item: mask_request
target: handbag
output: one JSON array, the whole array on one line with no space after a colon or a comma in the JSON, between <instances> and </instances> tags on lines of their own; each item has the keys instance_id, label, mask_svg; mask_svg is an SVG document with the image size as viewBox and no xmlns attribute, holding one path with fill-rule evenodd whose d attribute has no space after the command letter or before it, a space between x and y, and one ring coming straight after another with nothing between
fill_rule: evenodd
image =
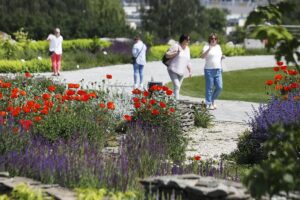
<instances>
[{"instance_id":1,"label":"handbag","mask_svg":"<svg viewBox=\"0 0 300 200\"><path fill-rule=\"evenodd\" d=\"M167 58L167 53L169 50L169 48L163 56L162 59L161 58L163 64L167 67L170 65L171 60L177 56L177 54L175 57L171 58ZM178 50L179 52L179 47Z\"/></svg>"},{"instance_id":2,"label":"handbag","mask_svg":"<svg viewBox=\"0 0 300 200\"><path fill-rule=\"evenodd\" d=\"M138 56L139 56L144 47L144 45L143 45L141 50L139 52L137 56L136 57L132 56L131 59L131 64L134 64L132 65L136 64L136 60Z\"/></svg>"}]
</instances>

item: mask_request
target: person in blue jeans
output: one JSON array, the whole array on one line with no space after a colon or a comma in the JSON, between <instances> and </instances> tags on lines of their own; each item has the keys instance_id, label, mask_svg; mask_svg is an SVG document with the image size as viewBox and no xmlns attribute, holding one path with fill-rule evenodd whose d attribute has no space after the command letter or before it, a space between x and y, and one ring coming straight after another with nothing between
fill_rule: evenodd
<instances>
[{"instance_id":1,"label":"person in blue jeans","mask_svg":"<svg viewBox=\"0 0 300 200\"><path fill-rule=\"evenodd\" d=\"M205 98L206 104L208 109L213 110L217 108L215 102L216 98L217 99L221 92L223 87L222 76L222 65L221 61L225 58L223 55L220 45L218 43L218 38L216 33L211 33L208 39L208 44L204 46L202 53L200 57L205 59L205 65L204 69L205 81L206 89L205 94Z\"/></svg>"},{"instance_id":2,"label":"person in blue jeans","mask_svg":"<svg viewBox=\"0 0 300 200\"><path fill-rule=\"evenodd\" d=\"M133 63L134 75L134 89L137 88L143 89L143 70L144 66L146 63L146 52L147 48L145 44L141 41L140 36L135 36L134 41L135 42L132 49L132 55L135 59L135 62Z\"/></svg>"}]
</instances>

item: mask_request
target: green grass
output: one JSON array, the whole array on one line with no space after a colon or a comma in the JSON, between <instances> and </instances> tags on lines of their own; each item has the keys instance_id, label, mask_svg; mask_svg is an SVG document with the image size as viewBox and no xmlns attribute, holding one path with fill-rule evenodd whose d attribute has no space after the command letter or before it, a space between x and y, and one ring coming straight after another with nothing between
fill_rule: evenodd
<instances>
[{"instance_id":1,"label":"green grass","mask_svg":"<svg viewBox=\"0 0 300 200\"><path fill-rule=\"evenodd\" d=\"M257 69L242 70L227 72L223 73L223 90L221 94L218 99L229 100L236 100L254 102L266 102L268 98L265 91L265 81L274 77L274 73L272 68L261 68ZM196 97L200 97L205 98L205 83L204 76L198 76L184 79L183 84L181 88L181 95Z\"/></svg>"}]
</instances>

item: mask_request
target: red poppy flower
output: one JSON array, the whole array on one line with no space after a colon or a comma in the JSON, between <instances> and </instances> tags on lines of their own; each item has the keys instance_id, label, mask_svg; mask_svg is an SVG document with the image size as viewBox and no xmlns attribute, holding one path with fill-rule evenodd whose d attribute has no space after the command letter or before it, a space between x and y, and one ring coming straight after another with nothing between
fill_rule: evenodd
<instances>
[{"instance_id":1,"label":"red poppy flower","mask_svg":"<svg viewBox=\"0 0 300 200\"><path fill-rule=\"evenodd\" d=\"M281 61L277 61L277 65L280 66L284 65L283 64L283 62Z\"/></svg>"},{"instance_id":2,"label":"red poppy flower","mask_svg":"<svg viewBox=\"0 0 300 200\"><path fill-rule=\"evenodd\" d=\"M67 95L70 96L75 94L75 91L71 89L68 89L66 92Z\"/></svg>"},{"instance_id":3,"label":"red poppy flower","mask_svg":"<svg viewBox=\"0 0 300 200\"><path fill-rule=\"evenodd\" d=\"M26 103L27 106L31 108L35 105L35 101L31 100L28 100Z\"/></svg>"},{"instance_id":4,"label":"red poppy flower","mask_svg":"<svg viewBox=\"0 0 300 200\"><path fill-rule=\"evenodd\" d=\"M146 98L142 98L141 101L143 104L147 103L147 99Z\"/></svg>"},{"instance_id":5,"label":"red poppy flower","mask_svg":"<svg viewBox=\"0 0 300 200\"><path fill-rule=\"evenodd\" d=\"M106 74L106 78L108 79L112 79L112 75L110 74Z\"/></svg>"},{"instance_id":6,"label":"red poppy flower","mask_svg":"<svg viewBox=\"0 0 300 200\"><path fill-rule=\"evenodd\" d=\"M140 90L136 88L136 90L135 88L132 92L132 94L141 94L141 91Z\"/></svg>"},{"instance_id":7,"label":"red poppy flower","mask_svg":"<svg viewBox=\"0 0 300 200\"><path fill-rule=\"evenodd\" d=\"M25 72L25 76L26 78L30 78L31 76L32 75L28 72Z\"/></svg>"},{"instance_id":8,"label":"red poppy flower","mask_svg":"<svg viewBox=\"0 0 300 200\"><path fill-rule=\"evenodd\" d=\"M54 92L56 89L56 87L54 85L50 85L49 87L48 85L48 89L50 92Z\"/></svg>"},{"instance_id":9,"label":"red poppy flower","mask_svg":"<svg viewBox=\"0 0 300 200\"><path fill-rule=\"evenodd\" d=\"M22 96L26 96L26 92L22 90L19 92Z\"/></svg>"},{"instance_id":10,"label":"red poppy flower","mask_svg":"<svg viewBox=\"0 0 300 200\"><path fill-rule=\"evenodd\" d=\"M285 86L283 87L284 91L285 91L289 92L291 89L289 86Z\"/></svg>"},{"instance_id":11,"label":"red poppy flower","mask_svg":"<svg viewBox=\"0 0 300 200\"><path fill-rule=\"evenodd\" d=\"M170 106L169 111L173 113L175 112L175 109L172 107L171 108Z\"/></svg>"},{"instance_id":12,"label":"red poppy flower","mask_svg":"<svg viewBox=\"0 0 300 200\"><path fill-rule=\"evenodd\" d=\"M283 70L286 70L287 68L287 66L285 65L280 67L282 71Z\"/></svg>"},{"instance_id":13,"label":"red poppy flower","mask_svg":"<svg viewBox=\"0 0 300 200\"><path fill-rule=\"evenodd\" d=\"M113 102L108 102L107 104L107 108L111 110L114 110L115 108L115 106Z\"/></svg>"},{"instance_id":14,"label":"red poppy flower","mask_svg":"<svg viewBox=\"0 0 300 200\"><path fill-rule=\"evenodd\" d=\"M150 93L148 91L144 91L143 95L146 97L148 97Z\"/></svg>"},{"instance_id":15,"label":"red poppy flower","mask_svg":"<svg viewBox=\"0 0 300 200\"><path fill-rule=\"evenodd\" d=\"M23 108L24 113L30 113L30 111L31 111L29 107L25 106Z\"/></svg>"},{"instance_id":16,"label":"red poppy flower","mask_svg":"<svg viewBox=\"0 0 300 200\"><path fill-rule=\"evenodd\" d=\"M166 104L164 102L160 102L160 107L162 108L166 108Z\"/></svg>"},{"instance_id":17,"label":"red poppy flower","mask_svg":"<svg viewBox=\"0 0 300 200\"><path fill-rule=\"evenodd\" d=\"M155 109L154 109L151 111L152 115L159 115L159 110Z\"/></svg>"},{"instance_id":18,"label":"red poppy flower","mask_svg":"<svg viewBox=\"0 0 300 200\"><path fill-rule=\"evenodd\" d=\"M275 88L275 90L280 90L284 87L281 85L276 85Z\"/></svg>"},{"instance_id":19,"label":"red poppy flower","mask_svg":"<svg viewBox=\"0 0 300 200\"><path fill-rule=\"evenodd\" d=\"M69 83L68 86L69 89L72 88L76 89L80 87L80 84Z\"/></svg>"},{"instance_id":20,"label":"red poppy flower","mask_svg":"<svg viewBox=\"0 0 300 200\"><path fill-rule=\"evenodd\" d=\"M282 80L283 76L280 74L278 74L274 77L276 81L278 81Z\"/></svg>"},{"instance_id":21,"label":"red poppy flower","mask_svg":"<svg viewBox=\"0 0 300 200\"><path fill-rule=\"evenodd\" d=\"M97 96L95 92L91 92L90 94L89 92L89 97L92 98L96 98Z\"/></svg>"},{"instance_id":22,"label":"red poppy flower","mask_svg":"<svg viewBox=\"0 0 300 200\"><path fill-rule=\"evenodd\" d=\"M42 117L40 116L35 116L34 119L34 121L38 122L42 120Z\"/></svg>"},{"instance_id":23,"label":"red poppy flower","mask_svg":"<svg viewBox=\"0 0 300 200\"><path fill-rule=\"evenodd\" d=\"M162 90L165 91L169 90L170 89L166 86L162 86Z\"/></svg>"},{"instance_id":24,"label":"red poppy flower","mask_svg":"<svg viewBox=\"0 0 300 200\"><path fill-rule=\"evenodd\" d=\"M38 103L36 103L34 107L36 108L34 109L40 109L41 107L42 106Z\"/></svg>"},{"instance_id":25,"label":"red poppy flower","mask_svg":"<svg viewBox=\"0 0 300 200\"><path fill-rule=\"evenodd\" d=\"M299 87L299 84L297 83L291 83L289 86L290 88L295 89Z\"/></svg>"},{"instance_id":26,"label":"red poppy flower","mask_svg":"<svg viewBox=\"0 0 300 200\"><path fill-rule=\"evenodd\" d=\"M29 129L33 123L31 120L20 120L20 122L24 130L29 130Z\"/></svg>"},{"instance_id":27,"label":"red poppy flower","mask_svg":"<svg viewBox=\"0 0 300 200\"><path fill-rule=\"evenodd\" d=\"M14 98L12 99L17 98L18 98L18 93L12 93L10 96L10 98Z\"/></svg>"},{"instance_id":28,"label":"red poppy flower","mask_svg":"<svg viewBox=\"0 0 300 200\"><path fill-rule=\"evenodd\" d=\"M291 75L297 75L299 73L295 70L288 70L288 74Z\"/></svg>"},{"instance_id":29,"label":"red poppy flower","mask_svg":"<svg viewBox=\"0 0 300 200\"><path fill-rule=\"evenodd\" d=\"M104 103L100 103L99 106L101 108L105 108L106 107Z\"/></svg>"},{"instance_id":30,"label":"red poppy flower","mask_svg":"<svg viewBox=\"0 0 300 200\"><path fill-rule=\"evenodd\" d=\"M132 117L128 115L125 115L123 116L126 121L131 121L132 119Z\"/></svg>"},{"instance_id":31,"label":"red poppy flower","mask_svg":"<svg viewBox=\"0 0 300 200\"><path fill-rule=\"evenodd\" d=\"M4 98L3 97L3 94L1 92L0 94L0 99Z\"/></svg>"},{"instance_id":32,"label":"red poppy flower","mask_svg":"<svg viewBox=\"0 0 300 200\"><path fill-rule=\"evenodd\" d=\"M274 67L273 70L277 72L278 71L281 69L278 67Z\"/></svg>"},{"instance_id":33,"label":"red poppy flower","mask_svg":"<svg viewBox=\"0 0 300 200\"><path fill-rule=\"evenodd\" d=\"M201 156L199 155L195 155L194 158L194 160L198 161L201 160Z\"/></svg>"},{"instance_id":34,"label":"red poppy flower","mask_svg":"<svg viewBox=\"0 0 300 200\"><path fill-rule=\"evenodd\" d=\"M3 88L10 88L12 84L8 82L6 83L2 83L1 86Z\"/></svg>"},{"instance_id":35,"label":"red poppy flower","mask_svg":"<svg viewBox=\"0 0 300 200\"><path fill-rule=\"evenodd\" d=\"M268 80L264 83L267 85L271 86L273 84L273 80Z\"/></svg>"},{"instance_id":36,"label":"red poppy flower","mask_svg":"<svg viewBox=\"0 0 300 200\"><path fill-rule=\"evenodd\" d=\"M149 104L153 105L156 104L156 100L155 99L151 99L149 102Z\"/></svg>"},{"instance_id":37,"label":"red poppy flower","mask_svg":"<svg viewBox=\"0 0 300 200\"><path fill-rule=\"evenodd\" d=\"M168 90L167 89L166 94L170 96L171 94L172 96L173 92L172 90Z\"/></svg>"},{"instance_id":38,"label":"red poppy flower","mask_svg":"<svg viewBox=\"0 0 300 200\"><path fill-rule=\"evenodd\" d=\"M86 95L87 94L86 91L82 90L78 90L77 93L79 95Z\"/></svg>"},{"instance_id":39,"label":"red poppy flower","mask_svg":"<svg viewBox=\"0 0 300 200\"><path fill-rule=\"evenodd\" d=\"M157 85L153 85L152 87L151 85L150 91L157 91L158 89L157 90L158 86Z\"/></svg>"},{"instance_id":40,"label":"red poppy flower","mask_svg":"<svg viewBox=\"0 0 300 200\"><path fill-rule=\"evenodd\" d=\"M90 98L90 96L86 94L84 95L82 95L80 99L82 102L87 102Z\"/></svg>"},{"instance_id":41,"label":"red poppy flower","mask_svg":"<svg viewBox=\"0 0 300 200\"><path fill-rule=\"evenodd\" d=\"M47 100L51 98L51 95L47 93L44 93L42 96L43 100Z\"/></svg>"},{"instance_id":42,"label":"red poppy flower","mask_svg":"<svg viewBox=\"0 0 300 200\"><path fill-rule=\"evenodd\" d=\"M136 102L134 103L139 102L139 98L135 97L133 98L133 102Z\"/></svg>"},{"instance_id":43,"label":"red poppy flower","mask_svg":"<svg viewBox=\"0 0 300 200\"><path fill-rule=\"evenodd\" d=\"M135 104L134 102L134 107L136 108L140 108L141 107L141 103L140 102L136 102Z\"/></svg>"},{"instance_id":44,"label":"red poppy flower","mask_svg":"<svg viewBox=\"0 0 300 200\"><path fill-rule=\"evenodd\" d=\"M1 116L3 117L7 115L7 112L3 111L0 111L0 116Z\"/></svg>"}]
</instances>

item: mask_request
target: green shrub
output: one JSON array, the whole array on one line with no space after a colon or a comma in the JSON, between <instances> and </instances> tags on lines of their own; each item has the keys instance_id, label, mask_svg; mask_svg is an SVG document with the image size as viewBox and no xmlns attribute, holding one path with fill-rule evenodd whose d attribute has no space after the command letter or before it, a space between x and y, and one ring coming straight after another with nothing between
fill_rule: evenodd
<instances>
[{"instance_id":1,"label":"green shrub","mask_svg":"<svg viewBox=\"0 0 300 200\"><path fill-rule=\"evenodd\" d=\"M239 137L237 145L237 149L231 154L231 156L238 164L242 164L257 163L261 160L265 158L265 154L262 149L262 145L259 141L252 138L251 133L247 130Z\"/></svg>"},{"instance_id":2,"label":"green shrub","mask_svg":"<svg viewBox=\"0 0 300 200\"><path fill-rule=\"evenodd\" d=\"M209 111L205 108L205 104L203 105L202 105L200 109L195 107L194 111L195 111L194 115L195 117L195 121L194 123L196 127L208 128L211 124L213 119L213 115L209 113Z\"/></svg>"},{"instance_id":3,"label":"green shrub","mask_svg":"<svg viewBox=\"0 0 300 200\"><path fill-rule=\"evenodd\" d=\"M80 189L75 189L76 191L78 200L102 200L106 199L127 200L132 200L137 199L137 195L136 192L129 191L123 192L110 192L105 189L83 188L78 188Z\"/></svg>"},{"instance_id":4,"label":"green shrub","mask_svg":"<svg viewBox=\"0 0 300 200\"><path fill-rule=\"evenodd\" d=\"M17 185L12 192L11 196L12 196L13 199L26 200L42 200L44 199L42 191L39 189L34 189L30 188L27 184L23 183L24 184Z\"/></svg>"},{"instance_id":5,"label":"green shrub","mask_svg":"<svg viewBox=\"0 0 300 200\"><path fill-rule=\"evenodd\" d=\"M6 73L10 72L12 73L28 71L31 72L46 72L51 70L51 63L50 59L44 59L40 60L38 59L34 59L32 60L31 60L23 62L20 60L0 60L0 72L2 73Z\"/></svg>"},{"instance_id":6,"label":"green shrub","mask_svg":"<svg viewBox=\"0 0 300 200\"><path fill-rule=\"evenodd\" d=\"M229 56L238 56L245 55L246 51L245 48L239 47L232 47L228 45L221 45L221 48L224 55Z\"/></svg>"},{"instance_id":7,"label":"green shrub","mask_svg":"<svg viewBox=\"0 0 300 200\"><path fill-rule=\"evenodd\" d=\"M0 200L10 200L8 196L6 195L0 195Z\"/></svg>"},{"instance_id":8,"label":"green shrub","mask_svg":"<svg viewBox=\"0 0 300 200\"><path fill-rule=\"evenodd\" d=\"M264 195L268 194L272 197L273 195L277 195L281 192L285 192L287 193L294 191L300 191L300 161L300 140L299 123L293 123L295 124L283 125L273 125L269 130L270 134L270 138L265 142L264 147L268 154L268 158L248 171L244 177L243 182L248 188L252 196L256 199L260 199Z\"/></svg>"}]
</instances>

